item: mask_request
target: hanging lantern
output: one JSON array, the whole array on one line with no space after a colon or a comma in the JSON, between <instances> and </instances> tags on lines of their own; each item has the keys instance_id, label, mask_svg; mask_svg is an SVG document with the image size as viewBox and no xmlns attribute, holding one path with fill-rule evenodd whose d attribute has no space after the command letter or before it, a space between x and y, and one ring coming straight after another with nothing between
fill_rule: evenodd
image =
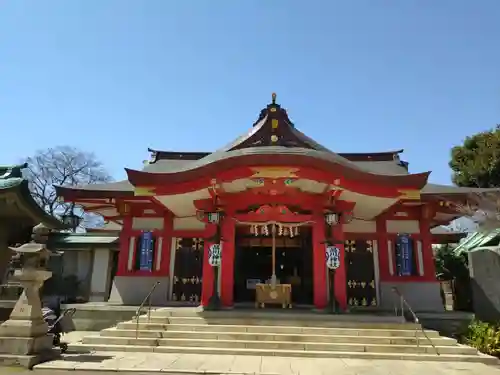
<instances>
[{"instance_id":1,"label":"hanging lantern","mask_svg":"<svg viewBox=\"0 0 500 375\"><path fill-rule=\"evenodd\" d=\"M222 246L219 244L212 244L209 248L209 257L208 261L211 266L216 267L220 266L221 262L222 252Z\"/></svg>"},{"instance_id":2,"label":"hanging lantern","mask_svg":"<svg viewBox=\"0 0 500 375\"><path fill-rule=\"evenodd\" d=\"M211 212L207 214L207 218L209 223L215 224L219 224L221 216L220 212Z\"/></svg>"},{"instance_id":3,"label":"hanging lantern","mask_svg":"<svg viewBox=\"0 0 500 375\"><path fill-rule=\"evenodd\" d=\"M330 225L330 226L338 224L339 220L339 215L336 213L329 213L325 214L325 220L326 224Z\"/></svg>"},{"instance_id":4,"label":"hanging lantern","mask_svg":"<svg viewBox=\"0 0 500 375\"><path fill-rule=\"evenodd\" d=\"M328 269L333 269L331 270L337 269L340 265L340 250L338 247L334 246L329 246L327 247L326 248L326 265Z\"/></svg>"}]
</instances>

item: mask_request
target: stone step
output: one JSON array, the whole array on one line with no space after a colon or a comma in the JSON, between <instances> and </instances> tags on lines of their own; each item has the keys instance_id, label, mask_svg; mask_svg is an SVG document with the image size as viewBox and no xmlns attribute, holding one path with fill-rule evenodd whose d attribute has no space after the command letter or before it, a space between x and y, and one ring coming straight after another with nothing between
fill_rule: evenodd
<instances>
[{"instance_id":1,"label":"stone step","mask_svg":"<svg viewBox=\"0 0 500 375\"><path fill-rule=\"evenodd\" d=\"M197 308L190 308L184 309L180 308L160 308L151 311L151 316L162 317L198 317L208 319L232 317L230 318L253 319L295 320L312 321L333 321L365 322L386 323L399 323L401 318L391 314L378 315L372 313L358 314L354 313L344 314L331 314L323 312L316 312L304 310L260 309L241 310L235 309L230 310L208 311Z\"/></svg>"},{"instance_id":2,"label":"stone step","mask_svg":"<svg viewBox=\"0 0 500 375\"><path fill-rule=\"evenodd\" d=\"M210 354L298 356L315 357L329 357L458 361L491 361L491 357L480 355L475 349L457 344L456 340L442 337L435 331L423 331L420 324L402 322L401 317L373 315L350 314L334 315L316 313L273 310L235 311L201 311L192 308L182 309L167 309L152 311L149 317L145 315L127 322L119 323L116 327L103 330L99 336L85 337L80 344L73 345L70 349L79 350L173 353Z\"/></svg>"},{"instance_id":3,"label":"stone step","mask_svg":"<svg viewBox=\"0 0 500 375\"><path fill-rule=\"evenodd\" d=\"M140 337L136 339L135 337L115 337L93 336L87 336L82 339L82 344L91 345L128 346L134 346L155 347L159 346L159 339L155 338L142 338Z\"/></svg>"},{"instance_id":4,"label":"stone step","mask_svg":"<svg viewBox=\"0 0 500 375\"><path fill-rule=\"evenodd\" d=\"M218 318L190 317L161 317L152 315L149 319L147 316L139 316L139 323L174 324L190 324L199 325L203 324L212 325L240 325L249 326L253 325L264 326L283 326L306 327L335 328L356 328L379 329L413 329L420 328L420 324L410 323L392 323L359 321L323 320L306 320L298 319L294 320L288 319L281 320L277 319L247 318L234 318L230 317Z\"/></svg>"},{"instance_id":5,"label":"stone step","mask_svg":"<svg viewBox=\"0 0 500 375\"><path fill-rule=\"evenodd\" d=\"M244 355L267 356L296 357L329 358L377 359L396 360L432 361L451 362L479 362L494 365L498 364L497 358L480 354L443 354L437 355L433 353L412 353L400 352L396 353L384 352L364 352L342 351L320 351L264 349L196 347L162 346L157 347L138 345L120 345L98 344L70 344L69 349L76 352L101 351L126 352L145 352L168 353L201 354L224 355Z\"/></svg>"},{"instance_id":6,"label":"stone step","mask_svg":"<svg viewBox=\"0 0 500 375\"><path fill-rule=\"evenodd\" d=\"M392 336L407 337L424 336L419 326L415 325L406 328L406 325L402 325L397 329L358 328L356 326L335 328L327 327L306 327L287 325L276 326L270 325L247 325L225 324L188 324L146 323L140 322L138 326L140 330L156 330L160 331L164 330L183 331L210 332L242 332L272 334L314 334L335 335L358 336ZM137 324L132 321L117 324L117 329L131 329L136 330ZM424 330L428 337L439 337L439 333L435 331Z\"/></svg>"},{"instance_id":7,"label":"stone step","mask_svg":"<svg viewBox=\"0 0 500 375\"><path fill-rule=\"evenodd\" d=\"M360 352L405 353L435 353L435 349L430 345L406 345L384 344L350 343L345 342L337 343L301 342L281 341L254 341L210 339L203 339L195 338L191 339L181 338L169 338L165 339L122 337L113 337L93 336L84 338L83 343L93 345L123 345L192 347L231 348L250 349L283 350L326 351ZM478 354L474 348L458 345L450 346L436 346L439 353L448 354L463 354L467 355Z\"/></svg>"},{"instance_id":8,"label":"stone step","mask_svg":"<svg viewBox=\"0 0 500 375\"><path fill-rule=\"evenodd\" d=\"M242 332L207 332L185 331L181 330L177 331L169 329L167 330L140 330L136 331L133 326L131 329L112 328L103 330L100 335L103 337L122 337L135 338L137 334L139 338L167 338L206 339L217 340L272 341L307 342L336 343L355 343L378 344L388 344L417 345L417 339L420 345L429 345L429 341L422 335L415 337L415 331L408 331L414 336L390 336L386 335L385 331L378 331L379 335L364 336L353 330L353 335L311 334L296 333L292 334L284 333L264 333ZM431 339L434 345L443 346L448 346L457 344L456 340L437 336Z\"/></svg>"}]
</instances>

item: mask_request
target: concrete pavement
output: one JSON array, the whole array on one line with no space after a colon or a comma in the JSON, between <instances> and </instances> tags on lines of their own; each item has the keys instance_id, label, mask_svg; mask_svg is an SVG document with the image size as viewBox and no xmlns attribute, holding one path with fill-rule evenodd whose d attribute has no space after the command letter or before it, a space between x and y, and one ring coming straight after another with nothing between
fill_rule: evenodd
<instances>
[{"instance_id":1,"label":"concrete pavement","mask_svg":"<svg viewBox=\"0 0 500 375\"><path fill-rule=\"evenodd\" d=\"M70 370L50 371L49 370L43 371L41 370L36 372L36 375L54 375L58 374L77 375L103 375L110 374L116 375L116 372L96 371L74 371ZM0 367L0 373L3 375L34 375L32 371L27 370L23 370L12 368L4 368ZM133 375L165 375L165 373L145 372L134 372ZM168 374L171 375L186 375L184 372L179 374Z\"/></svg>"},{"instance_id":2,"label":"concrete pavement","mask_svg":"<svg viewBox=\"0 0 500 375\"><path fill-rule=\"evenodd\" d=\"M500 367L490 366L479 363L457 362L434 362L390 360L372 360L329 358L293 358L270 356L205 355L172 353L126 352L93 352L86 354L66 354L63 359L36 366L32 375L54 375L58 373L76 375L102 375L112 372L132 372L136 375L145 374L168 374L172 375L201 374L223 375L227 374L278 375L420 375L424 374L441 375L500 375ZM99 333L85 332L74 332L64 337L64 341L72 343L80 341L81 337ZM0 368L0 374L11 374L27 375L22 370L16 369L6 371Z\"/></svg>"},{"instance_id":3,"label":"concrete pavement","mask_svg":"<svg viewBox=\"0 0 500 375\"><path fill-rule=\"evenodd\" d=\"M217 374L308 375L420 375L424 374L441 375L500 375L500 368L477 363L451 362L424 362L393 360L368 360L331 358L294 358L263 356L206 355L184 354L134 353L124 353L102 352L89 354L68 354L64 359L36 366L34 375L42 375L46 371L51 373L62 370L76 372L86 370L91 374L95 371L106 371L162 373L179 374Z\"/></svg>"}]
</instances>

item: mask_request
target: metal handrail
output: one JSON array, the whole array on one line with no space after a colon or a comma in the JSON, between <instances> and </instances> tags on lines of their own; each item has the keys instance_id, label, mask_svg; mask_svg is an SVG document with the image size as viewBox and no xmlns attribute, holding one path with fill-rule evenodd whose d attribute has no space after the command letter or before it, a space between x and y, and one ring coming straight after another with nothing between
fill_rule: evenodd
<instances>
[{"instance_id":1,"label":"metal handrail","mask_svg":"<svg viewBox=\"0 0 500 375\"><path fill-rule=\"evenodd\" d=\"M136 340L138 339L139 329L139 319L141 311L147 301L148 303L148 323L150 322L151 314L151 296L154 291L156 288L160 283L158 280L152 287L148 294L146 296L143 300L139 307L136 311Z\"/></svg>"},{"instance_id":2,"label":"metal handrail","mask_svg":"<svg viewBox=\"0 0 500 375\"><path fill-rule=\"evenodd\" d=\"M417 316L407 301L397 287L393 287L392 290L400 299L400 306L402 319L405 320L404 314L404 310L405 306L411 314L413 318L414 323L417 325L415 333L416 342L417 344L417 348L419 348L419 338L417 333L419 328L424 336L431 345L438 356L441 355L440 354L436 347L423 328L419 321ZM398 308L395 304L395 311L397 317L398 315Z\"/></svg>"}]
</instances>

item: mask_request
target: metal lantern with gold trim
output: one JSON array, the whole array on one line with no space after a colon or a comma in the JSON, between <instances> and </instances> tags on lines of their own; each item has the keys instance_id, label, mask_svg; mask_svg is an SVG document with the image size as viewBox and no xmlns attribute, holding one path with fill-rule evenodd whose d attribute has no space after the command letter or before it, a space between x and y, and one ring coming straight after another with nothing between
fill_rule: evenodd
<instances>
[{"instance_id":1,"label":"metal lantern with gold trim","mask_svg":"<svg viewBox=\"0 0 500 375\"><path fill-rule=\"evenodd\" d=\"M206 215L208 222L214 224L219 224L220 222L221 217L221 213L219 212L207 212Z\"/></svg>"},{"instance_id":2,"label":"metal lantern with gold trim","mask_svg":"<svg viewBox=\"0 0 500 375\"><path fill-rule=\"evenodd\" d=\"M324 243L328 246L333 245L335 242L332 235L332 230L333 226L335 226L339 224L340 220L340 216L338 213L334 212L327 212L329 213L325 213L324 218L326 227L325 230L326 233L325 236L326 237Z\"/></svg>"},{"instance_id":3,"label":"metal lantern with gold trim","mask_svg":"<svg viewBox=\"0 0 500 375\"><path fill-rule=\"evenodd\" d=\"M325 214L325 221L328 226L337 225L339 221L339 215L336 213L331 212Z\"/></svg>"}]
</instances>

